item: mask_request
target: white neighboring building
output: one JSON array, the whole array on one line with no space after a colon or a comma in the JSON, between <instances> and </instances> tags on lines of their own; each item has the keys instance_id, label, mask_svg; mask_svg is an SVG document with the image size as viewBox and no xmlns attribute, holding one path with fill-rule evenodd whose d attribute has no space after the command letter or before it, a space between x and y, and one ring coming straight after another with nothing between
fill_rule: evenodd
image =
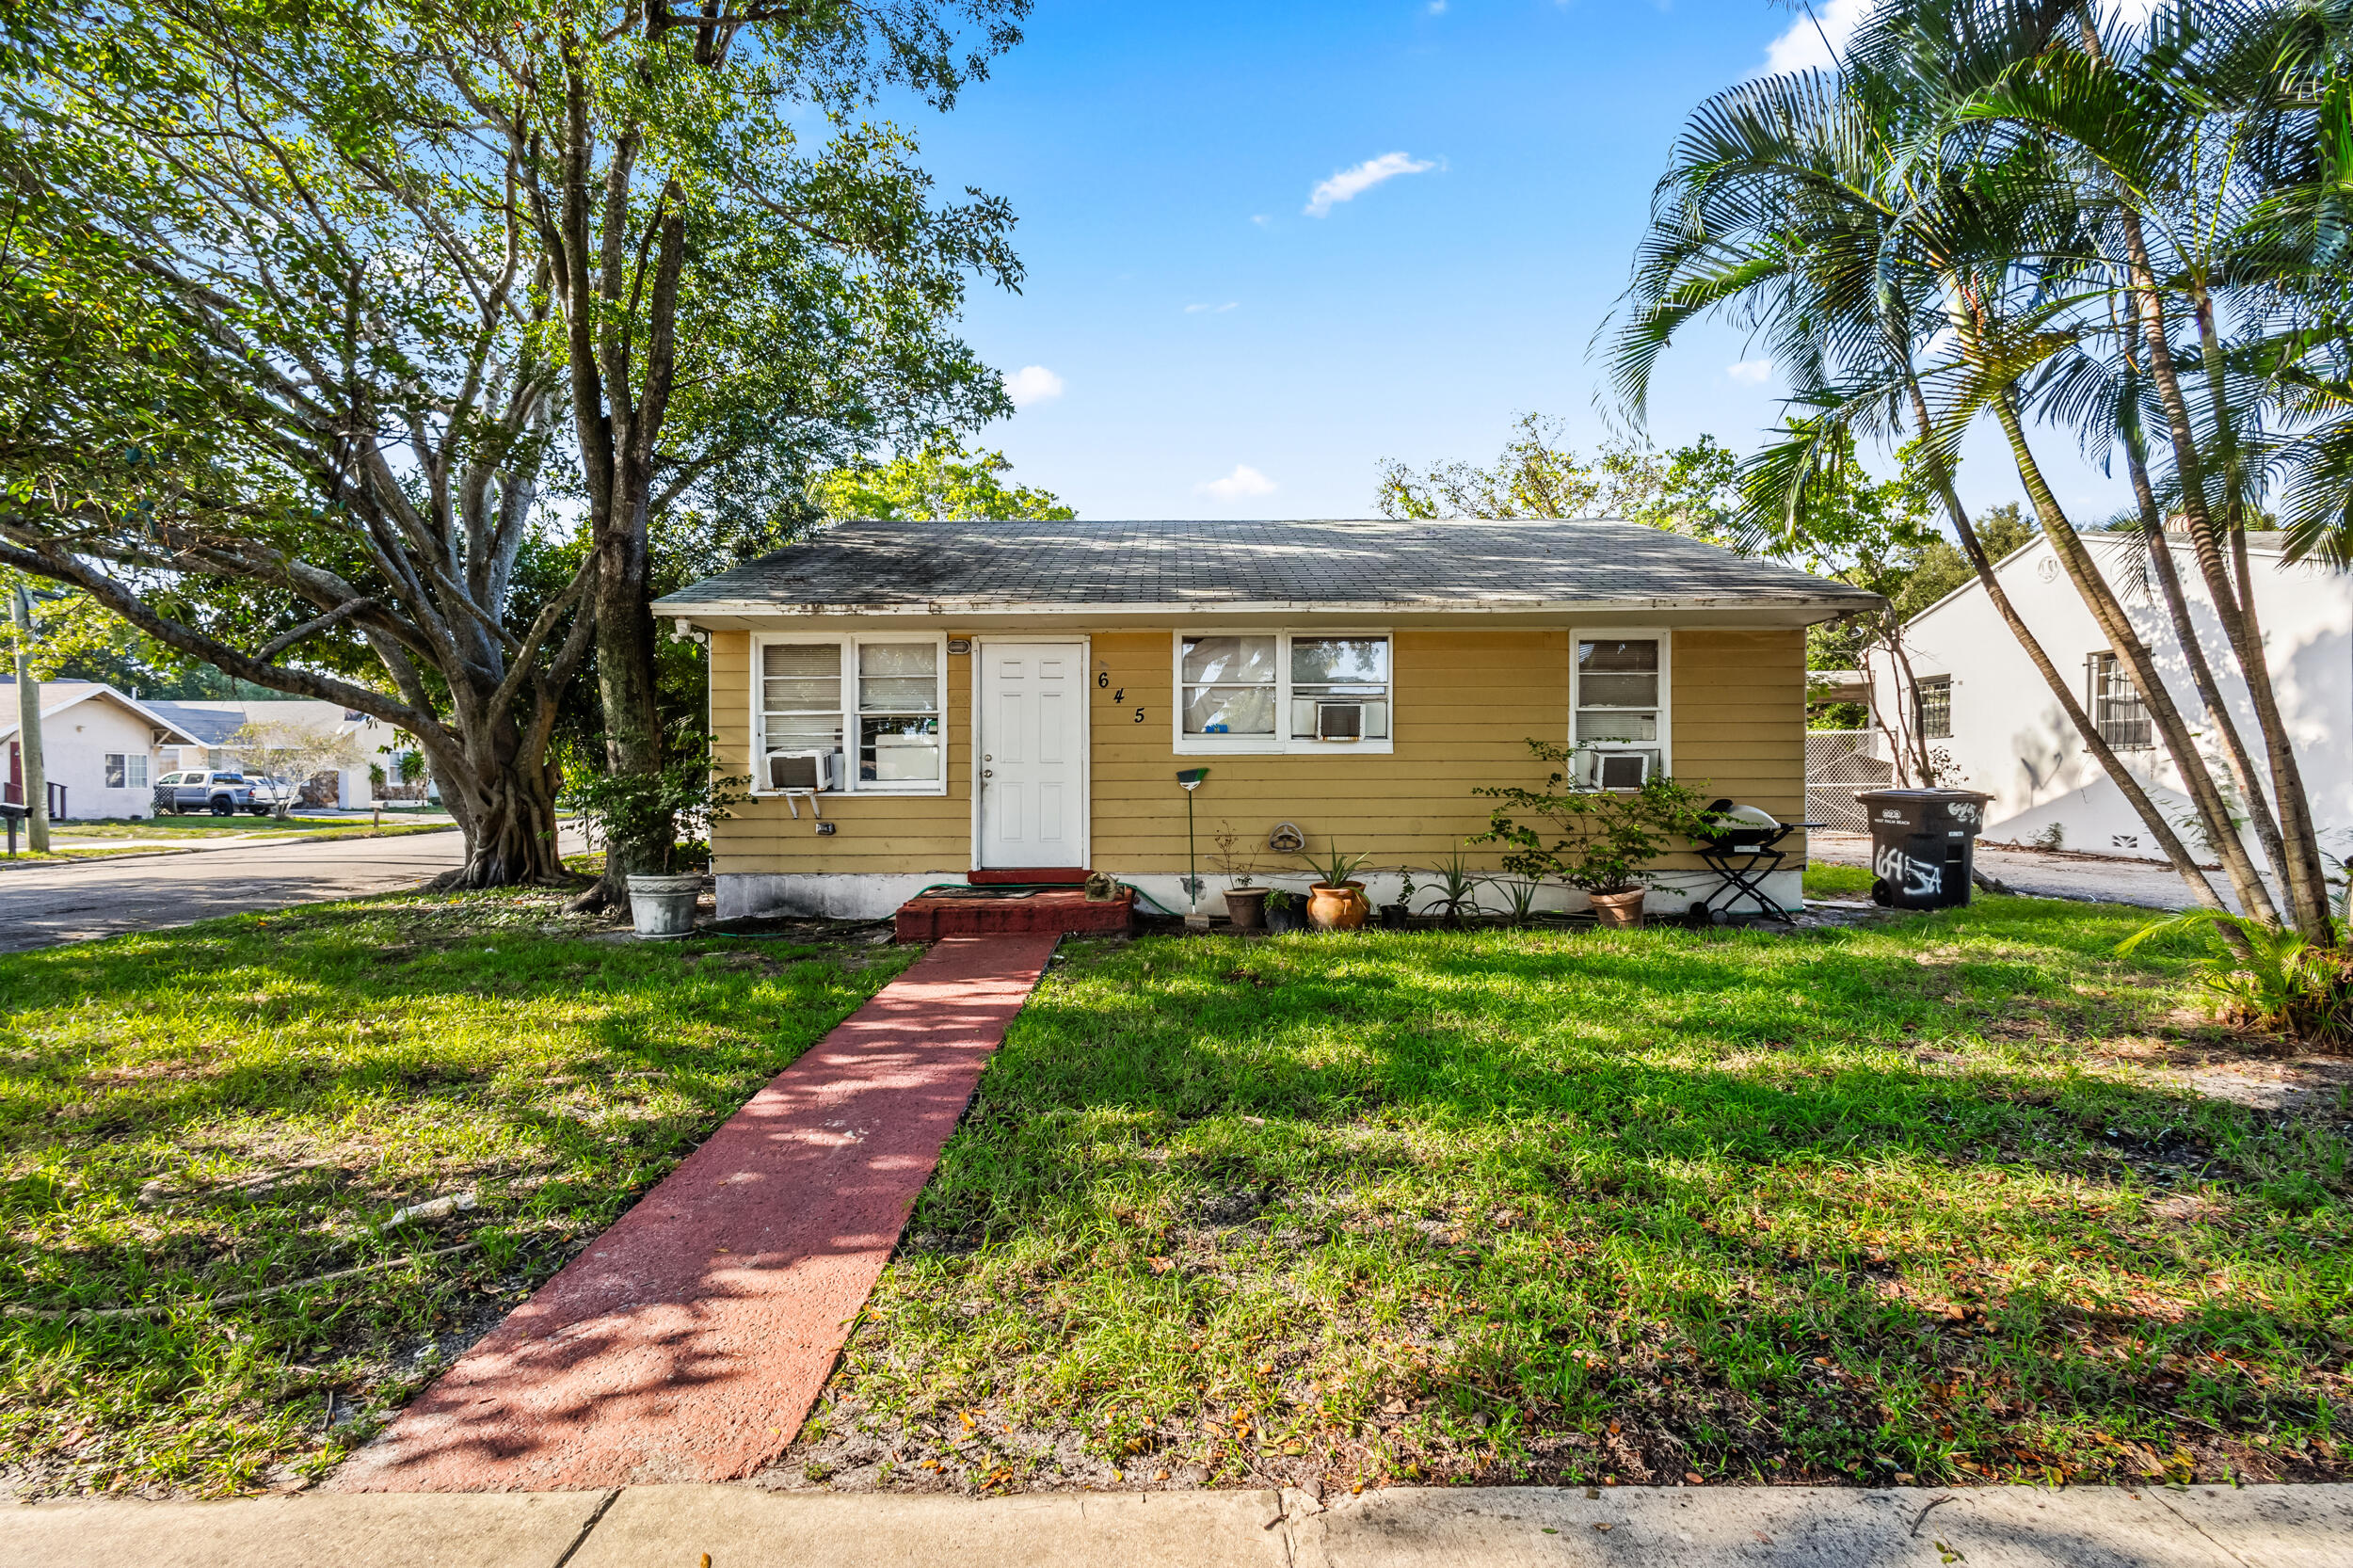
<instances>
[{"instance_id":1,"label":"white neighboring building","mask_svg":"<svg viewBox=\"0 0 2353 1568\"><path fill-rule=\"evenodd\" d=\"M189 739L168 765L185 769L236 766L241 759L230 737L248 724L349 735L351 760L335 768L338 789L336 804L347 808L367 808L376 801L369 772L371 765L384 769L388 785L403 783L395 759L404 749L412 749L395 727L336 703L313 699L245 699L158 700L149 705L183 728Z\"/></svg>"},{"instance_id":2,"label":"white neighboring building","mask_svg":"<svg viewBox=\"0 0 2353 1568\"><path fill-rule=\"evenodd\" d=\"M1948 752L1954 769L1947 781L1989 793L1986 837L2023 842L2057 828L2068 850L2161 859L2137 814L2098 763L1975 579L1912 619L1905 634L1921 691L1920 712L1905 712L1884 655L1871 668L1874 715L1893 728L1917 726L1931 748ZM2255 606L2269 653L2274 688L2294 744L2325 851L2353 856L2353 575L2317 563L2282 564L2280 535L2249 536ZM2039 537L1999 563L1996 573L2014 604L2129 769L2198 850L2194 809L2137 695L2046 539ZM2166 607L2132 536L2094 534L2082 536L2156 661L2172 698L2227 779ZM2241 735L2260 768L2264 744L2186 538L2169 537L2195 626Z\"/></svg>"},{"instance_id":3,"label":"white neighboring building","mask_svg":"<svg viewBox=\"0 0 2353 1568\"><path fill-rule=\"evenodd\" d=\"M43 770L49 785L63 787L66 820L151 816L153 780L176 765L181 747L196 740L153 704L142 703L102 682L53 681L40 686ZM10 681L0 681L0 743L6 750L5 799L11 804L24 804L17 687Z\"/></svg>"}]
</instances>

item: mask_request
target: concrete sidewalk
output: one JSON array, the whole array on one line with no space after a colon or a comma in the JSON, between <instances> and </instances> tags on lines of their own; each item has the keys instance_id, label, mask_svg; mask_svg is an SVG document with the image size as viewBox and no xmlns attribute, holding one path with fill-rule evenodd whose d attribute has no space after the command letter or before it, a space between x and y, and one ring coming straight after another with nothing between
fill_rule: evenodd
<instances>
[{"instance_id":1,"label":"concrete sidewalk","mask_svg":"<svg viewBox=\"0 0 2353 1568\"><path fill-rule=\"evenodd\" d=\"M1105 1563L1194 1568L1545 1568L1589 1564L1646 1568L2345 1568L2353 1562L2353 1485L2321 1486L1846 1491L1791 1488L1385 1490L1323 1507L1296 1491L1029 1495L997 1498L763 1492L747 1486L633 1487L597 1492L485 1495L325 1495L213 1503L58 1502L0 1512L0 1560L15 1568L695 1568L705 1553L713 1568L788 1563L796 1568L1093 1568Z\"/></svg>"}]
</instances>

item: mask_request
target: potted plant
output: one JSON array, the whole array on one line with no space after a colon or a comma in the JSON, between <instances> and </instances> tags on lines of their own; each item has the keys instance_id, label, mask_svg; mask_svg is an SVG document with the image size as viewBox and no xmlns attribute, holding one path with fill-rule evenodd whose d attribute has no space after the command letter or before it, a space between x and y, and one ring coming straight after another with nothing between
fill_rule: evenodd
<instances>
[{"instance_id":1,"label":"potted plant","mask_svg":"<svg viewBox=\"0 0 2353 1568\"><path fill-rule=\"evenodd\" d=\"M1257 931L1266 929L1266 907L1271 890L1256 886L1256 858L1240 848L1241 840L1229 827L1223 824L1212 840L1219 849L1213 863L1230 878L1224 896L1232 929L1239 931Z\"/></svg>"},{"instance_id":2,"label":"potted plant","mask_svg":"<svg viewBox=\"0 0 2353 1568\"><path fill-rule=\"evenodd\" d=\"M735 789L749 779L713 777L706 746L690 744L678 746L674 760L654 775L599 774L585 776L567 791L567 802L593 825L610 856L620 855L623 865L639 868L626 876L634 932L641 939L677 939L691 936L710 853L707 839L710 823L728 816L728 807L745 798Z\"/></svg>"},{"instance_id":3,"label":"potted plant","mask_svg":"<svg viewBox=\"0 0 2353 1568\"><path fill-rule=\"evenodd\" d=\"M1415 869L1411 867L1401 867L1398 873L1400 880L1400 892L1397 902L1380 905L1381 925L1385 929L1403 929L1410 918L1412 901L1418 890L1415 876Z\"/></svg>"},{"instance_id":4,"label":"potted plant","mask_svg":"<svg viewBox=\"0 0 2353 1568\"><path fill-rule=\"evenodd\" d=\"M1310 927L1320 931L1361 929L1370 910L1362 882L1354 879L1357 872L1370 859L1369 854L1348 854L1333 844L1321 860L1311 859L1318 876L1310 888L1307 902L1307 920Z\"/></svg>"},{"instance_id":5,"label":"potted plant","mask_svg":"<svg viewBox=\"0 0 2353 1568\"><path fill-rule=\"evenodd\" d=\"M1486 830L1476 841L1503 843L1505 868L1531 880L1557 879L1586 892L1599 924L1619 927L1640 925L1651 863L1671 851L1673 840L1702 837L1714 830L1714 821L1695 791L1669 777L1654 776L1633 790L1601 790L1575 783L1575 750L1532 739L1528 744L1538 760L1555 766L1542 790L1483 786L1473 792L1499 799ZM1550 824L1550 831L1520 819L1534 818Z\"/></svg>"},{"instance_id":6,"label":"potted plant","mask_svg":"<svg viewBox=\"0 0 2353 1568\"><path fill-rule=\"evenodd\" d=\"M1305 928L1305 915L1303 899L1296 892L1278 888L1268 890L1263 904L1267 928L1270 933L1296 932Z\"/></svg>"}]
</instances>

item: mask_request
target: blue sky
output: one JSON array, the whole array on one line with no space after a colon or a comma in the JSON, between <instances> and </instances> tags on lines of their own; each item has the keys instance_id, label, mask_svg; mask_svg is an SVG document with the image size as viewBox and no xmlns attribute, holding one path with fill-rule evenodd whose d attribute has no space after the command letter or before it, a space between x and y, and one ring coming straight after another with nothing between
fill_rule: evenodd
<instances>
[{"instance_id":1,"label":"blue sky","mask_svg":"<svg viewBox=\"0 0 2353 1568\"><path fill-rule=\"evenodd\" d=\"M1764 0L1371 0L1368 3L1133 5L1096 0L1038 0L1024 40L946 116L904 113L945 194L970 184L1009 199L1028 275L1021 296L976 295L966 317L968 338L1010 376L1022 410L981 437L1014 459L1016 478L1055 490L1087 517L1369 515L1380 459L1491 458L1520 409L1561 416L1582 449L1609 434L1588 344L1619 292L1671 139L1701 97L1768 65L1813 63L1823 52L1812 30ZM1671 350L1657 383L1649 433L1664 445L1707 434L1746 452L1775 419L1777 378L1731 331L1706 328ZM2070 459L2067 441L2045 442L2062 501L2105 514L2122 488ZM1980 504L2017 497L2017 480L1981 439L1964 467L1964 498ZM1831 0L1824 20L1839 33L1860 0Z\"/></svg>"}]
</instances>

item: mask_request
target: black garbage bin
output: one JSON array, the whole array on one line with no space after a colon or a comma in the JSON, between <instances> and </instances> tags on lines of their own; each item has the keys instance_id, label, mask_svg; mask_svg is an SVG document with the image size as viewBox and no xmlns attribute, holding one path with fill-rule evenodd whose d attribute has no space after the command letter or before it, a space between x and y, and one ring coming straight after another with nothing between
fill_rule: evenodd
<instances>
[{"instance_id":1,"label":"black garbage bin","mask_svg":"<svg viewBox=\"0 0 2353 1568\"><path fill-rule=\"evenodd\" d=\"M1970 791L1933 789L1893 789L1859 792L1854 798L1866 814L1872 836L1873 900L1880 904L1901 908L1935 908L1964 905L1971 902L1974 846L1990 795Z\"/></svg>"}]
</instances>

